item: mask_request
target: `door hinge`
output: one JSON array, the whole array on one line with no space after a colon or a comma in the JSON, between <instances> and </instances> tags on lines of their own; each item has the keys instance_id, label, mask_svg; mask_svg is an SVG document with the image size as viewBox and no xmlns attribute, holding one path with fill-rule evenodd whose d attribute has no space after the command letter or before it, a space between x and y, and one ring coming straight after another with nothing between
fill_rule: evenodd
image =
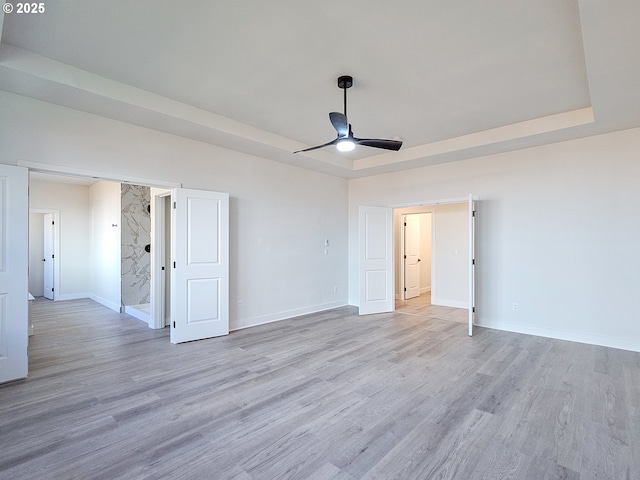
<instances>
[{"instance_id":1,"label":"door hinge","mask_svg":"<svg viewBox=\"0 0 640 480\"><path fill-rule=\"evenodd\" d=\"M404 255L404 259L408 258L406 257L408 256Z\"/></svg>"},{"instance_id":2,"label":"door hinge","mask_svg":"<svg viewBox=\"0 0 640 480\"><path fill-rule=\"evenodd\" d=\"M176 267L176 263L174 260L173 265L174 270Z\"/></svg>"},{"instance_id":3,"label":"door hinge","mask_svg":"<svg viewBox=\"0 0 640 480\"><path fill-rule=\"evenodd\" d=\"M407 224L405 221L404 224L405 228L407 225Z\"/></svg>"},{"instance_id":4,"label":"door hinge","mask_svg":"<svg viewBox=\"0 0 640 480\"><path fill-rule=\"evenodd\" d=\"M165 269L164 265L163 267L162 265L161 270L164 271Z\"/></svg>"},{"instance_id":5,"label":"door hinge","mask_svg":"<svg viewBox=\"0 0 640 480\"><path fill-rule=\"evenodd\" d=\"M405 293L407 290L406 286L404 289Z\"/></svg>"},{"instance_id":6,"label":"door hinge","mask_svg":"<svg viewBox=\"0 0 640 480\"><path fill-rule=\"evenodd\" d=\"M472 313L475 313L475 305L472 309Z\"/></svg>"},{"instance_id":7,"label":"door hinge","mask_svg":"<svg viewBox=\"0 0 640 480\"><path fill-rule=\"evenodd\" d=\"M177 202L174 201L173 204L173 208L176 209L177 207Z\"/></svg>"},{"instance_id":8,"label":"door hinge","mask_svg":"<svg viewBox=\"0 0 640 480\"><path fill-rule=\"evenodd\" d=\"M55 256L53 253L51 256L52 259L56 257Z\"/></svg>"},{"instance_id":9,"label":"door hinge","mask_svg":"<svg viewBox=\"0 0 640 480\"><path fill-rule=\"evenodd\" d=\"M53 221L50 223L53 225L55 225L55 222Z\"/></svg>"},{"instance_id":10,"label":"door hinge","mask_svg":"<svg viewBox=\"0 0 640 480\"><path fill-rule=\"evenodd\" d=\"M472 212L472 217L475 217L476 216L476 212L474 209Z\"/></svg>"},{"instance_id":11,"label":"door hinge","mask_svg":"<svg viewBox=\"0 0 640 480\"><path fill-rule=\"evenodd\" d=\"M475 259L472 259L472 265L475 265Z\"/></svg>"},{"instance_id":12,"label":"door hinge","mask_svg":"<svg viewBox=\"0 0 640 480\"><path fill-rule=\"evenodd\" d=\"M54 288L51 288L51 291L54 292Z\"/></svg>"},{"instance_id":13,"label":"door hinge","mask_svg":"<svg viewBox=\"0 0 640 480\"><path fill-rule=\"evenodd\" d=\"M177 327L176 326L176 324L174 320L173 322L173 328Z\"/></svg>"}]
</instances>

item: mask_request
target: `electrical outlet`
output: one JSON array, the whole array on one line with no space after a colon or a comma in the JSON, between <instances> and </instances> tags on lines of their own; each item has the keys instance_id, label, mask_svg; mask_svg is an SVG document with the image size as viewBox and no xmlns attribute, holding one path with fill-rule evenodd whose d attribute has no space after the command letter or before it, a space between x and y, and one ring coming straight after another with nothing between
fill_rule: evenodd
<instances>
[{"instance_id":1,"label":"electrical outlet","mask_svg":"<svg viewBox=\"0 0 640 480\"><path fill-rule=\"evenodd\" d=\"M517 311L519 310L519 306L518 303L513 303L512 305L512 309L513 311Z\"/></svg>"},{"instance_id":2,"label":"electrical outlet","mask_svg":"<svg viewBox=\"0 0 640 480\"><path fill-rule=\"evenodd\" d=\"M238 300L237 304L237 308L240 309L244 308L243 307L243 302L242 300Z\"/></svg>"},{"instance_id":3,"label":"electrical outlet","mask_svg":"<svg viewBox=\"0 0 640 480\"><path fill-rule=\"evenodd\" d=\"M329 239L325 239L324 242L324 246L327 247L329 246Z\"/></svg>"},{"instance_id":4,"label":"electrical outlet","mask_svg":"<svg viewBox=\"0 0 640 480\"><path fill-rule=\"evenodd\" d=\"M333 293L337 293L338 292L338 288L339 287L335 286L333 288Z\"/></svg>"}]
</instances>

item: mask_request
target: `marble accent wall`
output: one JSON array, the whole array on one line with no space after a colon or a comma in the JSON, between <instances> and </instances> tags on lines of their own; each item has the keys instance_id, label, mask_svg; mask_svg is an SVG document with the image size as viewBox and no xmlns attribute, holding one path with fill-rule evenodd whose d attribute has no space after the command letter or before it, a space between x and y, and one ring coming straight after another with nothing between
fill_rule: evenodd
<instances>
[{"instance_id":1,"label":"marble accent wall","mask_svg":"<svg viewBox=\"0 0 640 480\"><path fill-rule=\"evenodd\" d=\"M150 188L148 187L126 184L121 184L121 237L122 243L121 247L122 305L129 306L150 303L150 253L145 251L145 246L151 243L150 229L151 225L150 213L146 210L150 202Z\"/></svg>"}]
</instances>

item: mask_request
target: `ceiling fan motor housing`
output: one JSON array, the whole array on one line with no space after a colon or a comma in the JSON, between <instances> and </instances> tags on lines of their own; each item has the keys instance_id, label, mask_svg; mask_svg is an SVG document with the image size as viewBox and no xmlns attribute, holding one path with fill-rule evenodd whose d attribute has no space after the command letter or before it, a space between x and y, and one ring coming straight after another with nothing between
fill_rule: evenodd
<instances>
[{"instance_id":1,"label":"ceiling fan motor housing","mask_svg":"<svg viewBox=\"0 0 640 480\"><path fill-rule=\"evenodd\" d=\"M342 89L346 89L350 88L353 84L353 80L352 76L344 75L339 77L337 81L338 87Z\"/></svg>"}]
</instances>

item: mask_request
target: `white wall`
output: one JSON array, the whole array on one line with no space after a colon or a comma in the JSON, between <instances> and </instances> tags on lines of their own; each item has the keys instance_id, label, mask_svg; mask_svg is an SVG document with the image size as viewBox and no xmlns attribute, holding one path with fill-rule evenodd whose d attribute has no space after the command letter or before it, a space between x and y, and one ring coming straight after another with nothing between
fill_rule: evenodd
<instances>
[{"instance_id":1,"label":"white wall","mask_svg":"<svg viewBox=\"0 0 640 480\"><path fill-rule=\"evenodd\" d=\"M400 294L400 280L401 270L400 265L403 260L399 244L401 240L402 215L420 215L421 255L421 291L431 291L431 304L462 308L468 308L468 204L458 203L443 205L424 205L412 207L394 208L394 227L396 290L396 298L403 298Z\"/></svg>"},{"instance_id":2,"label":"white wall","mask_svg":"<svg viewBox=\"0 0 640 480\"><path fill-rule=\"evenodd\" d=\"M457 204L437 205L433 217L434 234L432 263L433 261L434 278L431 295L432 304L461 308L468 308L469 290L469 259L468 248L469 244L468 209L468 204Z\"/></svg>"},{"instance_id":3,"label":"white wall","mask_svg":"<svg viewBox=\"0 0 640 480\"><path fill-rule=\"evenodd\" d=\"M89 187L89 199L91 223L91 298L115 311L121 312L121 187L119 183L100 181Z\"/></svg>"},{"instance_id":4,"label":"white wall","mask_svg":"<svg viewBox=\"0 0 640 480\"><path fill-rule=\"evenodd\" d=\"M347 304L347 180L197 142L0 91L0 162L14 164L21 160L168 182L180 182L184 187L226 192L230 193L230 269L231 325L233 329ZM324 255L324 239L329 239L328 255Z\"/></svg>"},{"instance_id":5,"label":"white wall","mask_svg":"<svg viewBox=\"0 0 640 480\"><path fill-rule=\"evenodd\" d=\"M61 213L59 217L60 253L58 262L60 285L53 285L58 293L55 297L59 300L88 297L91 271L90 266L90 229L89 190L86 186L31 180L29 188L29 208L57 210Z\"/></svg>"},{"instance_id":6,"label":"white wall","mask_svg":"<svg viewBox=\"0 0 640 480\"><path fill-rule=\"evenodd\" d=\"M479 196L477 219L477 315L479 324L491 327L635 350L640 352L640 321L636 306L640 282L638 275L640 271L640 221L635 201L640 183L640 128L578 140L407 171L351 180L349 184L349 283L350 303L358 305L358 206L430 203L435 200L465 197L471 193ZM513 302L519 303L519 311L512 311Z\"/></svg>"}]
</instances>

